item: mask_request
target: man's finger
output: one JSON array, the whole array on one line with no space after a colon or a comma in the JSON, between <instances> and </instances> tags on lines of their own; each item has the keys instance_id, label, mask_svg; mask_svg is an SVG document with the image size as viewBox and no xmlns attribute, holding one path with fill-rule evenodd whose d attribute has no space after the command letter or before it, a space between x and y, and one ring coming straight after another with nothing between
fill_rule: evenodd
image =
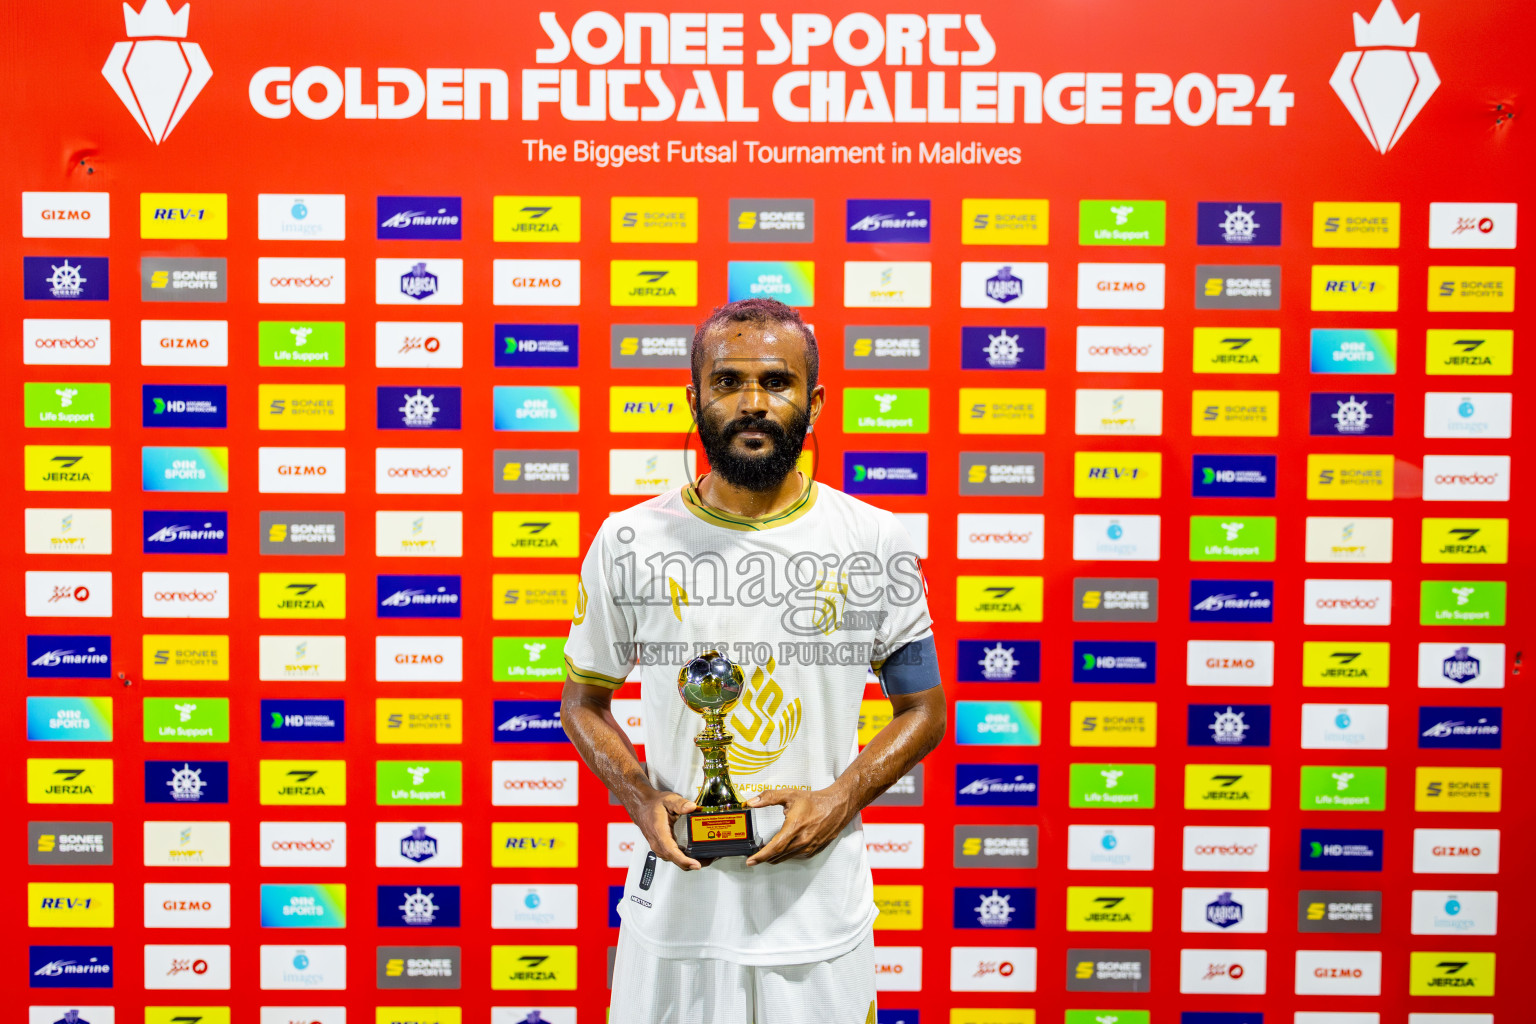
<instances>
[{"instance_id":1,"label":"man's finger","mask_svg":"<svg viewBox=\"0 0 1536 1024\"><path fill-rule=\"evenodd\" d=\"M746 866L753 866L766 861L772 861L780 850L797 834L796 830L787 827L781 829L769 842L762 847L746 861Z\"/></svg>"},{"instance_id":2,"label":"man's finger","mask_svg":"<svg viewBox=\"0 0 1536 1024\"><path fill-rule=\"evenodd\" d=\"M773 805L787 805L793 796L799 793L799 790L789 789L772 789L753 796L746 801L747 806L757 807Z\"/></svg>"},{"instance_id":3,"label":"man's finger","mask_svg":"<svg viewBox=\"0 0 1536 1024\"><path fill-rule=\"evenodd\" d=\"M697 805L691 800L679 794L670 792L662 795L662 804L671 813L680 815L685 814L697 809Z\"/></svg>"},{"instance_id":4,"label":"man's finger","mask_svg":"<svg viewBox=\"0 0 1536 1024\"><path fill-rule=\"evenodd\" d=\"M696 870L703 866L698 861L687 856L682 850L674 838L665 808L658 808L661 821L653 821L653 827L657 840L651 843L652 850L660 857L686 870Z\"/></svg>"}]
</instances>

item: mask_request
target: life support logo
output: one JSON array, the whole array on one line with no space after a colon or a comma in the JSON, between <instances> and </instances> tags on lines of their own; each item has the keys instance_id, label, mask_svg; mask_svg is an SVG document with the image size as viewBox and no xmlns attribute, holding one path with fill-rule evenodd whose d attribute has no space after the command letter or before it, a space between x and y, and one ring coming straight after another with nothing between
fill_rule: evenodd
<instances>
[{"instance_id":1,"label":"life support logo","mask_svg":"<svg viewBox=\"0 0 1536 1024\"><path fill-rule=\"evenodd\" d=\"M128 40L115 43L101 72L140 127L157 146L165 140L212 77L212 70L198 43L179 41L187 38L190 3L173 13L165 0L147 0L136 14L126 3L122 6Z\"/></svg>"}]
</instances>

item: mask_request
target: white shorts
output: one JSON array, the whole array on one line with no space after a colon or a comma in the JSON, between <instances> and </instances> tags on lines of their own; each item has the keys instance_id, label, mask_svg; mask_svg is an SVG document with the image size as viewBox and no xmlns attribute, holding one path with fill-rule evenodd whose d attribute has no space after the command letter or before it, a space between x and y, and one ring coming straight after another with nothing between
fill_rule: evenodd
<instances>
[{"instance_id":1,"label":"white shorts","mask_svg":"<svg viewBox=\"0 0 1536 1024\"><path fill-rule=\"evenodd\" d=\"M628 937L628 930L621 927L613 975L609 1024L802 1024L809 1019L832 1024L876 1024L876 1002L872 932L846 954L825 961L795 965L757 967L709 958L673 959L654 956Z\"/></svg>"}]
</instances>

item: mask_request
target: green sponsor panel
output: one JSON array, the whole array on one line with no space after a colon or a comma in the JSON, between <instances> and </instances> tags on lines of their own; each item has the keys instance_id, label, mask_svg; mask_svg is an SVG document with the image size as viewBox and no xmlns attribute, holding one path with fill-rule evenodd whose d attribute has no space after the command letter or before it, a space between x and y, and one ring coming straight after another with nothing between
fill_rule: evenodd
<instances>
[{"instance_id":1,"label":"green sponsor panel","mask_svg":"<svg viewBox=\"0 0 1536 1024\"><path fill-rule=\"evenodd\" d=\"M493 637L492 660L493 680L501 682L564 682L566 671L563 655L565 636Z\"/></svg>"},{"instance_id":2,"label":"green sponsor panel","mask_svg":"<svg viewBox=\"0 0 1536 1024\"><path fill-rule=\"evenodd\" d=\"M378 761L376 767L376 803L380 806L458 806L462 804L462 763L458 761L411 760L407 761Z\"/></svg>"},{"instance_id":3,"label":"green sponsor panel","mask_svg":"<svg viewBox=\"0 0 1536 1024\"><path fill-rule=\"evenodd\" d=\"M844 388L844 431L850 433L929 433L929 388Z\"/></svg>"},{"instance_id":4,"label":"green sponsor panel","mask_svg":"<svg viewBox=\"0 0 1536 1024\"><path fill-rule=\"evenodd\" d=\"M1110 246L1163 246L1165 242L1166 206L1164 201L1142 200L1081 200L1079 206L1079 241L1081 245Z\"/></svg>"},{"instance_id":5,"label":"green sponsor panel","mask_svg":"<svg viewBox=\"0 0 1536 1024\"><path fill-rule=\"evenodd\" d=\"M1483 626L1505 626L1507 586L1504 581L1475 580L1457 581L1427 581L1421 581L1421 602L1420 621L1422 625Z\"/></svg>"},{"instance_id":6,"label":"green sponsor panel","mask_svg":"<svg viewBox=\"0 0 1536 1024\"><path fill-rule=\"evenodd\" d=\"M1140 1010L1084 1010L1070 1009L1065 1011L1064 1024L1150 1024L1150 1011Z\"/></svg>"},{"instance_id":7,"label":"green sponsor panel","mask_svg":"<svg viewBox=\"0 0 1536 1024\"><path fill-rule=\"evenodd\" d=\"M1155 766L1151 764L1072 764L1070 768L1069 789L1069 806L1073 808L1153 808L1155 800Z\"/></svg>"},{"instance_id":8,"label":"green sponsor panel","mask_svg":"<svg viewBox=\"0 0 1536 1024\"><path fill-rule=\"evenodd\" d=\"M229 717L229 700L225 698L193 697L145 697L143 703L143 734L145 742L191 742L226 743L230 740Z\"/></svg>"},{"instance_id":9,"label":"green sponsor panel","mask_svg":"<svg viewBox=\"0 0 1536 1024\"><path fill-rule=\"evenodd\" d=\"M1386 768L1371 766L1307 766L1301 767L1300 784L1300 810L1331 810L1380 811L1385 809Z\"/></svg>"},{"instance_id":10,"label":"green sponsor panel","mask_svg":"<svg viewBox=\"0 0 1536 1024\"><path fill-rule=\"evenodd\" d=\"M345 366L345 323L328 321L263 321L258 324L259 365L265 367L340 367Z\"/></svg>"},{"instance_id":11,"label":"green sponsor panel","mask_svg":"<svg viewBox=\"0 0 1536 1024\"><path fill-rule=\"evenodd\" d=\"M1275 561L1276 541L1276 518L1263 516L1191 516L1189 556L1192 561L1270 562Z\"/></svg>"},{"instance_id":12,"label":"green sponsor panel","mask_svg":"<svg viewBox=\"0 0 1536 1024\"><path fill-rule=\"evenodd\" d=\"M106 383L62 382L29 382L24 384L24 427L105 428L111 427L111 385Z\"/></svg>"}]
</instances>

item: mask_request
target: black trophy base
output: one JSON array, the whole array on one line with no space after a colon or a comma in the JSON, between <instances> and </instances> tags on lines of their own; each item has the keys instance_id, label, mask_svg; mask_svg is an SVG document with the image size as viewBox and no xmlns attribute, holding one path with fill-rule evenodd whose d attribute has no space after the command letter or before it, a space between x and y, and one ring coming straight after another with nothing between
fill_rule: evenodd
<instances>
[{"instance_id":1,"label":"black trophy base","mask_svg":"<svg viewBox=\"0 0 1536 1024\"><path fill-rule=\"evenodd\" d=\"M679 817L674 826L674 835L680 846L688 855L697 859L713 859L736 856L749 856L757 852L766 842L766 838L759 835L752 808L733 810L697 810Z\"/></svg>"}]
</instances>

